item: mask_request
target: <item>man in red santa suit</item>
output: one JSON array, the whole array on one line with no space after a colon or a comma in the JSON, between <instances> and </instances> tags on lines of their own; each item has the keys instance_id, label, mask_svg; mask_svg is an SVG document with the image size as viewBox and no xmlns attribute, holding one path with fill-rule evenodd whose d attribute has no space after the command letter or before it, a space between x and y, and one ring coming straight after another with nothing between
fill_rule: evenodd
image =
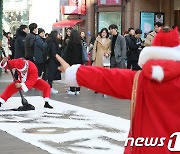
<instances>
[{"instance_id":1,"label":"man in red santa suit","mask_svg":"<svg viewBox=\"0 0 180 154\"><path fill-rule=\"evenodd\" d=\"M29 89L34 88L39 90L42 91L45 102L44 108L54 108L48 103L50 96L50 88L49 84L40 78L38 76L38 72L36 67L31 61L20 58L12 60L8 60L5 56L2 61L0 63L0 68L4 68L9 69L8 65L7 64L7 60L10 65L12 69L16 69L18 74L18 79L15 84L15 82L13 82L9 85L8 85L4 91L0 96L0 106L4 103L14 94L19 90L16 88L20 88L25 92L27 92Z\"/></svg>"},{"instance_id":2,"label":"man in red santa suit","mask_svg":"<svg viewBox=\"0 0 180 154\"><path fill-rule=\"evenodd\" d=\"M170 150L172 144L168 144L172 134L176 132L180 132L180 82L180 48L177 28L170 31L162 31L158 33L154 40L153 47L145 47L140 54L139 65L143 69L140 71L133 71L125 69L107 69L100 67L94 67L78 65L69 66L60 56L56 55L56 57L62 66L60 70L65 71L66 81L70 86L83 86L92 89L92 90L118 98L131 100L131 125L129 133L129 137L133 138L136 143L128 142L124 152L126 154L168 154L172 153ZM147 146L152 140L153 146ZM180 152L173 152L173 154L177 154ZM111 78L111 80L107 80L107 77ZM176 148L180 146L176 144Z\"/></svg>"}]
</instances>

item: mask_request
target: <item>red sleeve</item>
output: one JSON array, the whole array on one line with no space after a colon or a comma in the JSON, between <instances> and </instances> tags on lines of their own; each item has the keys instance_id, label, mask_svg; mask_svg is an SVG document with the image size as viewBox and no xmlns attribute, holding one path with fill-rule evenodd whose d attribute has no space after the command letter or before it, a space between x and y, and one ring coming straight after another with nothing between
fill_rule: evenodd
<instances>
[{"instance_id":1,"label":"red sleeve","mask_svg":"<svg viewBox=\"0 0 180 154\"><path fill-rule=\"evenodd\" d=\"M10 63L11 69L15 68L16 59L12 60L8 60L9 65ZM9 68L7 63L4 64L4 62L3 64L1 60L1 64L0 68L4 68L9 69Z\"/></svg>"},{"instance_id":2,"label":"red sleeve","mask_svg":"<svg viewBox=\"0 0 180 154\"><path fill-rule=\"evenodd\" d=\"M80 66L78 69L76 76L76 77L78 84L78 85L83 86L98 92L112 96L118 98L127 99L131 99L132 88L134 76L136 72L126 69L107 69L102 67Z\"/></svg>"}]
</instances>

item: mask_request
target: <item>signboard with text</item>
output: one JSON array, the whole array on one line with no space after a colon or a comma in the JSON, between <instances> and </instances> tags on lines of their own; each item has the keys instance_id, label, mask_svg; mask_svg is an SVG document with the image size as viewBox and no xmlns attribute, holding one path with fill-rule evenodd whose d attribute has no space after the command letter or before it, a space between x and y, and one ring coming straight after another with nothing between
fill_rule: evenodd
<instances>
[{"instance_id":1,"label":"signboard with text","mask_svg":"<svg viewBox=\"0 0 180 154\"><path fill-rule=\"evenodd\" d=\"M122 1L123 0L98 0L98 5L121 5Z\"/></svg>"},{"instance_id":2,"label":"signboard with text","mask_svg":"<svg viewBox=\"0 0 180 154\"><path fill-rule=\"evenodd\" d=\"M86 0L69 0L69 6L62 6L61 9L62 14L67 15L71 15L69 14L74 15L78 14L81 15L85 15L86 13Z\"/></svg>"}]
</instances>

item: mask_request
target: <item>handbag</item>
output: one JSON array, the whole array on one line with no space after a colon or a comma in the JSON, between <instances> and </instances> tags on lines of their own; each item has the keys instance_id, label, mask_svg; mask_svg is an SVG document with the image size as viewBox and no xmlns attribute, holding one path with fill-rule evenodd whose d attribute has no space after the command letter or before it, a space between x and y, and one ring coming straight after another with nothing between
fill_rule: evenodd
<instances>
[{"instance_id":1,"label":"handbag","mask_svg":"<svg viewBox=\"0 0 180 154\"><path fill-rule=\"evenodd\" d=\"M103 56L103 66L106 67L110 67L110 56L106 57L107 56Z\"/></svg>"},{"instance_id":2,"label":"handbag","mask_svg":"<svg viewBox=\"0 0 180 154\"><path fill-rule=\"evenodd\" d=\"M82 63L84 64L89 61L89 59L88 54L86 49L82 44Z\"/></svg>"}]
</instances>

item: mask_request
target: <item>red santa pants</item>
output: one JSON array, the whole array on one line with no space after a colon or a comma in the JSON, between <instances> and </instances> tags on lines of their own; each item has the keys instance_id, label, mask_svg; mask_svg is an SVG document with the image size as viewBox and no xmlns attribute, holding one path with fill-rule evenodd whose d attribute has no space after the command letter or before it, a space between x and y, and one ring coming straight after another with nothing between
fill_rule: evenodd
<instances>
[{"instance_id":1,"label":"red santa pants","mask_svg":"<svg viewBox=\"0 0 180 154\"><path fill-rule=\"evenodd\" d=\"M50 98L50 87L48 83L41 79L38 79L35 84L34 84L32 88L34 88L38 90L42 91L44 99L45 98ZM6 101L14 94L19 90L15 87L15 83L14 82L12 83L6 87L6 88L2 94L1 94L0 98L1 98L5 101Z\"/></svg>"}]
</instances>

